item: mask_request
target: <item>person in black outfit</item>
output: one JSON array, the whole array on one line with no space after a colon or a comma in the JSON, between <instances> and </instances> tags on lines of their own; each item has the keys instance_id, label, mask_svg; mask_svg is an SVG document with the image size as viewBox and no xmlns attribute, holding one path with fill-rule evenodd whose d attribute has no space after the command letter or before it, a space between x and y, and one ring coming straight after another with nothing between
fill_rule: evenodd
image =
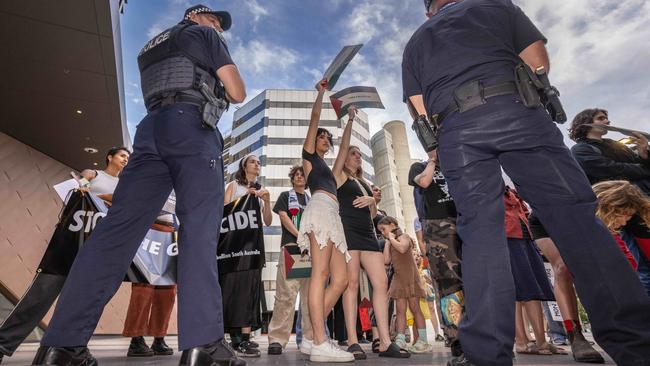
<instances>
[{"instance_id":1,"label":"person in black outfit","mask_svg":"<svg viewBox=\"0 0 650 366\"><path fill-rule=\"evenodd\" d=\"M587 126L587 124L606 125L610 124L607 111L599 108L583 110L574 117L570 130L570 137L577 143L571 149L574 156L586 174L592 184L608 180L626 180L638 186L646 195L650 196L650 159L648 151L648 139L643 135L639 133L629 137L636 146L636 151L617 141L602 137L608 132L602 128ZM622 237L634 255L638 263L638 275L649 296L650 294L650 258L640 249L639 240L650 241L650 231L638 214L634 215L622 231Z\"/></svg>"},{"instance_id":2,"label":"person in black outfit","mask_svg":"<svg viewBox=\"0 0 650 366\"><path fill-rule=\"evenodd\" d=\"M219 224L222 218L224 188L222 155L223 141L215 124L226 105L225 99L237 103L242 103L246 95L244 85L220 33L231 27L231 16L228 12L214 11L201 4L187 9L182 22L162 32L147 43L138 56L143 94L148 113L138 126L129 163L122 173L114 194L112 207L80 250L68 277L38 352L33 361L33 365L94 366L98 364L86 346L106 305L121 283L147 231L172 191L176 194L176 212L180 222L178 268L179 348L184 351L179 364L183 366L245 365L224 342L221 290L219 286L216 254ZM202 112L205 106L214 112L205 117ZM210 103L203 93L213 93Z\"/></svg>"},{"instance_id":3,"label":"person in black outfit","mask_svg":"<svg viewBox=\"0 0 650 366\"><path fill-rule=\"evenodd\" d=\"M550 64L545 45L546 39L520 8L508 0L425 0L426 10L430 19L416 31L405 47L402 68L404 95L412 105L411 111L420 116L433 117L438 127L438 154L442 169L458 211L457 230L463 242L462 276L465 293L465 316L461 322L459 335L465 356L451 360L449 365L511 366L514 339L515 291L505 236L502 168L514 182L523 199L531 205L552 236L572 273L581 300L590 317L596 341L621 365L650 365L650 299L607 229L595 215L597 200L586 177L564 144L562 135L546 109L540 104L527 107L518 92L514 72L517 66L548 70ZM584 255L591 252L599 255Z\"/></svg>"},{"instance_id":4,"label":"person in black outfit","mask_svg":"<svg viewBox=\"0 0 650 366\"><path fill-rule=\"evenodd\" d=\"M373 223L373 219L377 214L377 205L370 186L363 177L362 156L358 146L345 146L349 141L349 136L344 134L340 149L341 153L347 151L346 158L341 171L335 171L335 177L337 181L337 195L340 205L340 214L349 251L352 258L347 264L348 274L348 286L343 295L343 302L348 340L348 352L352 352L357 360L367 359L365 353L360 346L356 331L358 313L359 275L361 267L365 270L372 285L372 295L373 309L378 327L380 343L379 348L379 356L384 357L396 357L401 358L411 356L407 351L400 350L398 346L390 342L388 308L388 282L383 261L383 254L380 250Z\"/></svg>"},{"instance_id":5,"label":"person in black outfit","mask_svg":"<svg viewBox=\"0 0 650 366\"><path fill-rule=\"evenodd\" d=\"M447 311L441 311L442 316L441 321L446 340L451 347L452 355L459 357L462 353L462 349L458 336L459 320L464 312L463 293L463 283L461 273L461 244L456 231L456 209L453 199L450 195L446 181L440 169L436 151L428 152L429 158L426 162L417 162L411 165L409 172L409 185L413 186L414 199L419 219L422 225L423 238L426 246L424 253L428 257L431 276L434 281L440 308Z\"/></svg>"},{"instance_id":6,"label":"person in black outfit","mask_svg":"<svg viewBox=\"0 0 650 366\"><path fill-rule=\"evenodd\" d=\"M588 126L588 124L603 125L609 125L608 112L603 109L596 108L585 110L577 114L573 120L570 130L570 138L576 141L576 145L572 146L571 151L573 155L587 175L591 184L607 180L627 180L638 186L648 195L650 195L650 159L648 155L648 139L640 133L630 137L636 145L637 152L617 141L602 137L608 132L602 128Z\"/></svg>"}]
</instances>

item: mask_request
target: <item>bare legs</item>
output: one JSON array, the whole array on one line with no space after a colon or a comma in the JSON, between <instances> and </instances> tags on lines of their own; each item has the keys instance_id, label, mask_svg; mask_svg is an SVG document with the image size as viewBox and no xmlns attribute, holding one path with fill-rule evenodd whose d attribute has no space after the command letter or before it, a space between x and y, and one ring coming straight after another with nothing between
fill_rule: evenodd
<instances>
[{"instance_id":1,"label":"bare legs","mask_svg":"<svg viewBox=\"0 0 650 366\"><path fill-rule=\"evenodd\" d=\"M349 345L358 343L356 332L357 310L357 305L359 286L359 279L360 267L362 266L366 272L372 285L373 291L373 295L372 299L374 312L378 330L378 337L380 340L380 351L385 351L391 343L390 339L388 319L388 309L389 301L387 293L388 289L388 282L383 262L383 256L381 252L363 251L349 251L352 257L351 261L347 264L349 282L348 286L343 295L343 301Z\"/></svg>"},{"instance_id":2,"label":"bare legs","mask_svg":"<svg viewBox=\"0 0 650 366\"><path fill-rule=\"evenodd\" d=\"M347 270L344 256L339 250L335 248L332 242L328 241L327 246L321 249L315 238L314 233L309 233L310 245L310 250L312 262L312 275L309 290L309 306L315 346L327 341L324 325L325 319L325 314L330 311L347 286ZM331 281L327 286L328 277Z\"/></svg>"},{"instance_id":3,"label":"bare legs","mask_svg":"<svg viewBox=\"0 0 650 366\"><path fill-rule=\"evenodd\" d=\"M578 321L578 312L577 299L574 288L572 277L559 253L558 249L550 238L543 238L535 241L542 252L552 265L554 273L554 294L560 310L563 319Z\"/></svg>"},{"instance_id":4,"label":"bare legs","mask_svg":"<svg viewBox=\"0 0 650 366\"><path fill-rule=\"evenodd\" d=\"M425 329L426 327L425 319L419 305L419 298L412 297L407 299L397 299L396 302L397 312L396 325L396 329L398 333L404 333L406 328L406 312L407 304L413 314L414 318L414 324L417 329Z\"/></svg>"},{"instance_id":5,"label":"bare legs","mask_svg":"<svg viewBox=\"0 0 650 366\"><path fill-rule=\"evenodd\" d=\"M524 344L528 341L527 335L525 338L520 336L522 335L527 334L527 328L524 322L521 312L522 306L525 310L526 316L532 325L535 338L538 347L544 346L546 342L544 328L543 312L542 311L541 302L536 300L532 300L534 301L518 302L517 303L516 317L521 318L521 323L523 326L521 335L517 325L516 342L519 343L523 340Z\"/></svg>"}]
</instances>

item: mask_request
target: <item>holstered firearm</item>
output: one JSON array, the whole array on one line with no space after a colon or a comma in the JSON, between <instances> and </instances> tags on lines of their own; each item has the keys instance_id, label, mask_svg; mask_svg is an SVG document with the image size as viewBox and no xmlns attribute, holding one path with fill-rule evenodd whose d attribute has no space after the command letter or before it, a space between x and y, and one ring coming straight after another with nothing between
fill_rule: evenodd
<instances>
[{"instance_id":1,"label":"holstered firearm","mask_svg":"<svg viewBox=\"0 0 650 366\"><path fill-rule=\"evenodd\" d=\"M560 123L565 123L567 120L566 114L559 98L560 94L556 87L552 86L545 69L541 66L536 69L535 73L542 84L543 88L539 90L541 101L552 118L553 121Z\"/></svg>"},{"instance_id":2,"label":"holstered firearm","mask_svg":"<svg viewBox=\"0 0 650 366\"><path fill-rule=\"evenodd\" d=\"M228 109L229 104L225 97L218 97L209 87L205 82L200 82L199 89L201 93L206 99L202 109L202 117L203 125L210 129L215 130L220 119L224 111Z\"/></svg>"},{"instance_id":3,"label":"holstered firearm","mask_svg":"<svg viewBox=\"0 0 650 366\"><path fill-rule=\"evenodd\" d=\"M412 128L427 153L434 150L438 147L437 128L437 121L435 120L436 116L434 116L434 120L432 124L426 115L420 114L410 100L407 100L406 103L410 113L414 118Z\"/></svg>"},{"instance_id":4,"label":"holstered firearm","mask_svg":"<svg viewBox=\"0 0 650 366\"><path fill-rule=\"evenodd\" d=\"M543 105L551 117L554 122L561 123L566 122L567 118L559 98L560 94L558 90L550 84L550 81L544 67L539 67L534 73L526 63L520 63L515 68L515 79L518 91L523 103L527 107L533 109Z\"/></svg>"},{"instance_id":5,"label":"holstered firearm","mask_svg":"<svg viewBox=\"0 0 650 366\"><path fill-rule=\"evenodd\" d=\"M418 115L413 122L412 127L424 149L427 153L436 149L437 149L438 145L437 126L435 122L431 123L428 118L424 115Z\"/></svg>"}]
</instances>

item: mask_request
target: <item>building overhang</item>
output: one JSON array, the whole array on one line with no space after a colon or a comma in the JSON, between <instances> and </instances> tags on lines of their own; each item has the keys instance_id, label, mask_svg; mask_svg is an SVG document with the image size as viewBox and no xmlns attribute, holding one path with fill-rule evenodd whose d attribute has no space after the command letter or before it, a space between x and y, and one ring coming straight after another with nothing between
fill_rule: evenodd
<instances>
[{"instance_id":1,"label":"building overhang","mask_svg":"<svg viewBox=\"0 0 650 366\"><path fill-rule=\"evenodd\" d=\"M0 89L0 106L3 113L0 122L1 131L69 166L78 170L95 166L104 167L104 154L110 147L131 144L126 124L119 19L125 0L76 0L62 1L40 0L2 0L0 4L0 42L3 46L3 56L0 60L0 68L4 76Z\"/></svg>"}]
</instances>

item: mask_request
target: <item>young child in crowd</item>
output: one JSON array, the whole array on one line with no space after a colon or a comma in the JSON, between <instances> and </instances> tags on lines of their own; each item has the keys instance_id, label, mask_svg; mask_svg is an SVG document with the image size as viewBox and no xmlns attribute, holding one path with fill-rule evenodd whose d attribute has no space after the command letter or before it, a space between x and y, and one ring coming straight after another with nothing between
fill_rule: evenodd
<instances>
[{"instance_id":1,"label":"young child in crowd","mask_svg":"<svg viewBox=\"0 0 650 366\"><path fill-rule=\"evenodd\" d=\"M415 247L415 243L413 239L401 231L395 218L387 216L378 223L378 227L386 241L384 249L384 255L385 263L392 263L394 274L388 293L389 297L396 300L397 310L397 317L396 321L397 335L394 342L401 348L406 349L412 353L423 353L431 351L431 347L428 343L424 316L419 305L420 299L426 297L425 285L419 273L412 251ZM406 324L406 312L407 306L413 311L419 339L411 346L407 347L405 333Z\"/></svg>"},{"instance_id":2,"label":"young child in crowd","mask_svg":"<svg viewBox=\"0 0 650 366\"><path fill-rule=\"evenodd\" d=\"M634 269L637 270L638 265L637 262L621 237L620 232L623 228L634 215L638 215L646 225L650 225L650 199L636 186L627 181L605 181L593 185L593 189L598 199L597 215L611 231L614 238ZM639 245L641 250L644 255L650 258L650 245ZM642 240L635 238L639 244L646 243Z\"/></svg>"}]
</instances>

